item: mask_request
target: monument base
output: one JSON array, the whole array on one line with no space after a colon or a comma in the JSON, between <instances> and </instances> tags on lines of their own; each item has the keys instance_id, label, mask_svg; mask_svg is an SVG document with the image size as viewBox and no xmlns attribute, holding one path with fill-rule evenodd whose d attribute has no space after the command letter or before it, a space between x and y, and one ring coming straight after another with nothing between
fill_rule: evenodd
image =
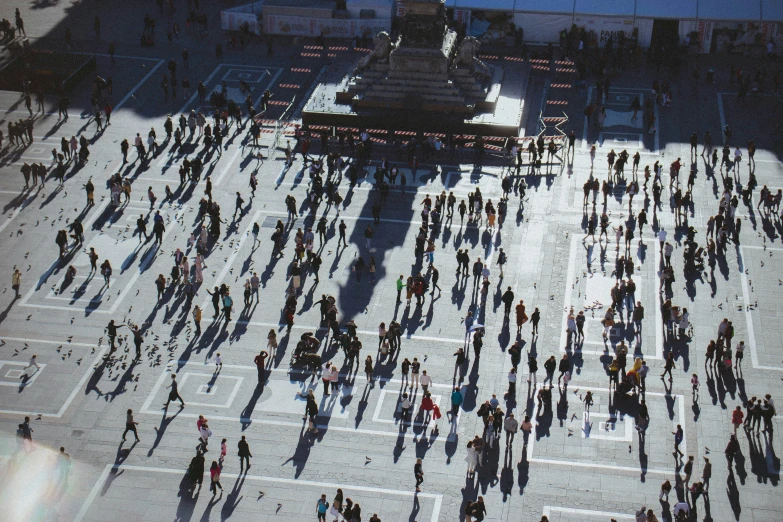
<instances>
[{"instance_id":1,"label":"monument base","mask_svg":"<svg viewBox=\"0 0 783 522\"><path fill-rule=\"evenodd\" d=\"M485 100L460 111L455 107L445 111L429 110L438 108L423 103L416 111L406 102L415 103L414 99L390 100L385 102L357 103L352 94L346 94L345 87L348 77L339 83L322 82L316 88L303 109L302 120L304 125L422 132L511 137L518 136L522 122L525 92L530 72L529 66L496 67L491 86ZM345 70L346 76L351 71Z\"/></svg>"}]
</instances>

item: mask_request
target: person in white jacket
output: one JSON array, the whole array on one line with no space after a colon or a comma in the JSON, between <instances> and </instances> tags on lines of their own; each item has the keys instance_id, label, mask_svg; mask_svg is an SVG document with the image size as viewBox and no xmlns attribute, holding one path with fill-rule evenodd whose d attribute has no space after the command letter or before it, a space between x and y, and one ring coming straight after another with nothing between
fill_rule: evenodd
<instances>
[{"instance_id":1,"label":"person in white jacket","mask_svg":"<svg viewBox=\"0 0 783 522\"><path fill-rule=\"evenodd\" d=\"M431 378L428 374L426 370L423 370L420 379L420 383L422 387L424 393L426 393L427 392L429 387L432 386L433 382Z\"/></svg>"},{"instance_id":2,"label":"person in white jacket","mask_svg":"<svg viewBox=\"0 0 783 522\"><path fill-rule=\"evenodd\" d=\"M339 388L339 371L335 365L332 365L329 372L329 380L332 392L337 392Z\"/></svg>"},{"instance_id":3,"label":"person in white jacket","mask_svg":"<svg viewBox=\"0 0 783 522\"><path fill-rule=\"evenodd\" d=\"M209 428L207 422L203 422L199 430L200 436L202 442L201 446L201 450L205 453L208 451L207 447L209 438L212 436L212 432Z\"/></svg>"}]
</instances>

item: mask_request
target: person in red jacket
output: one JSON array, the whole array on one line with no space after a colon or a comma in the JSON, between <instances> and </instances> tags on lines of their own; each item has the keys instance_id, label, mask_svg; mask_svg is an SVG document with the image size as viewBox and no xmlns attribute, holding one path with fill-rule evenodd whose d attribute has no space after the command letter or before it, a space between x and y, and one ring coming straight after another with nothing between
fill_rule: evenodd
<instances>
[{"instance_id":1,"label":"person in red jacket","mask_svg":"<svg viewBox=\"0 0 783 522\"><path fill-rule=\"evenodd\" d=\"M741 406L738 405L732 413L731 420L734 427L734 434L736 435L738 427L743 424L744 417L744 413L742 410Z\"/></svg>"},{"instance_id":2,"label":"person in red jacket","mask_svg":"<svg viewBox=\"0 0 783 522\"><path fill-rule=\"evenodd\" d=\"M421 402L420 408L424 413L424 422L429 421L434 405L434 403L429 392L426 392Z\"/></svg>"}]
</instances>

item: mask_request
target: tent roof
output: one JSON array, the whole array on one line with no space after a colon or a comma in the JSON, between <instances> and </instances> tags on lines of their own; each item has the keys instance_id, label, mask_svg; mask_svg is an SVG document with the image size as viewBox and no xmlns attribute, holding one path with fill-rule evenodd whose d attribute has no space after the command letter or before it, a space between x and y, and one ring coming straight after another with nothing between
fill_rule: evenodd
<instances>
[{"instance_id":1,"label":"tent roof","mask_svg":"<svg viewBox=\"0 0 783 522\"><path fill-rule=\"evenodd\" d=\"M573 14L574 0L549 0L544 3L534 0L517 0L517 11L553 14Z\"/></svg>"},{"instance_id":2,"label":"tent roof","mask_svg":"<svg viewBox=\"0 0 783 522\"><path fill-rule=\"evenodd\" d=\"M695 19L697 14L697 6L698 0L656 0L655 2L643 1L637 2L636 9L636 16L647 18L664 18L682 20L686 20ZM701 0L700 6L710 0Z\"/></svg>"},{"instance_id":3,"label":"tent roof","mask_svg":"<svg viewBox=\"0 0 783 522\"><path fill-rule=\"evenodd\" d=\"M635 11L636 17L687 20L699 19L708 20L726 20L749 21L762 19L766 21L783 21L783 0L751 0L744 2L720 0L549 0L543 3L537 0L446 0L446 6L451 8L455 7L476 10L493 10L553 14L579 14L613 16L633 16Z\"/></svg>"},{"instance_id":4,"label":"tent roof","mask_svg":"<svg viewBox=\"0 0 783 522\"><path fill-rule=\"evenodd\" d=\"M515 7L515 0L446 0L445 4L447 8L452 8L456 7L461 9L484 10L495 10L513 12ZM517 12L520 10L519 4L521 0L517 0L516 5Z\"/></svg>"},{"instance_id":5,"label":"tent roof","mask_svg":"<svg viewBox=\"0 0 783 522\"><path fill-rule=\"evenodd\" d=\"M776 21L783 22L783 3L779 0L761 0L762 8L762 19L766 21Z\"/></svg>"},{"instance_id":6,"label":"tent roof","mask_svg":"<svg viewBox=\"0 0 783 522\"><path fill-rule=\"evenodd\" d=\"M574 12L578 14L589 14L609 16L633 16L634 12L634 0L576 0Z\"/></svg>"},{"instance_id":7,"label":"tent roof","mask_svg":"<svg viewBox=\"0 0 783 522\"><path fill-rule=\"evenodd\" d=\"M736 20L740 21L751 20L759 20L761 16L759 0L752 0L748 2L731 2L724 0L701 0L698 6L698 18L706 20ZM781 0L773 0L779 3Z\"/></svg>"}]
</instances>

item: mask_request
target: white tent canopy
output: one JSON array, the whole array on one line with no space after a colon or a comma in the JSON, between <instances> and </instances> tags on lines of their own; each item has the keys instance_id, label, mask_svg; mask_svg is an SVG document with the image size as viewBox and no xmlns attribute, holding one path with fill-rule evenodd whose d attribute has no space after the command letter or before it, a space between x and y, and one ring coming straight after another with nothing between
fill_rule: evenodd
<instances>
[{"instance_id":1,"label":"white tent canopy","mask_svg":"<svg viewBox=\"0 0 783 522\"><path fill-rule=\"evenodd\" d=\"M698 7L698 18L706 20L735 20L740 21L761 19L761 2L758 0L746 2L735 2L715 0L709 1L700 1ZM781 0L777 0L779 4Z\"/></svg>"},{"instance_id":2,"label":"white tent canopy","mask_svg":"<svg viewBox=\"0 0 783 522\"><path fill-rule=\"evenodd\" d=\"M576 14L587 14L607 16L629 16L633 18L635 6L634 7L635 0L576 0L573 9Z\"/></svg>"},{"instance_id":3,"label":"white tent canopy","mask_svg":"<svg viewBox=\"0 0 783 522\"><path fill-rule=\"evenodd\" d=\"M743 2L736 0L550 0L543 2L536 0L446 0L446 7L453 8L483 10L495 10L520 13L587 15L684 20L726 20L749 21L758 20L774 22L783 22L783 0L750 0Z\"/></svg>"},{"instance_id":4,"label":"white tent canopy","mask_svg":"<svg viewBox=\"0 0 783 522\"><path fill-rule=\"evenodd\" d=\"M636 16L644 18L675 19L680 20L697 19L697 12L698 0L657 0L653 2L645 1L637 2L636 7Z\"/></svg>"},{"instance_id":5,"label":"white tent canopy","mask_svg":"<svg viewBox=\"0 0 783 522\"><path fill-rule=\"evenodd\" d=\"M783 21L783 1L779 0L761 0L762 7L761 10L762 19L766 21Z\"/></svg>"},{"instance_id":6,"label":"white tent canopy","mask_svg":"<svg viewBox=\"0 0 783 522\"><path fill-rule=\"evenodd\" d=\"M512 12L515 8L515 0L446 0L445 4L447 8L467 9L478 10L488 10ZM516 9L519 10L519 1L517 1Z\"/></svg>"},{"instance_id":7,"label":"white tent canopy","mask_svg":"<svg viewBox=\"0 0 783 522\"><path fill-rule=\"evenodd\" d=\"M517 12L534 13L559 14L573 14L574 0L550 0L544 3L536 0L517 0L516 7ZM489 0L484 3L490 3L494 0Z\"/></svg>"}]
</instances>

